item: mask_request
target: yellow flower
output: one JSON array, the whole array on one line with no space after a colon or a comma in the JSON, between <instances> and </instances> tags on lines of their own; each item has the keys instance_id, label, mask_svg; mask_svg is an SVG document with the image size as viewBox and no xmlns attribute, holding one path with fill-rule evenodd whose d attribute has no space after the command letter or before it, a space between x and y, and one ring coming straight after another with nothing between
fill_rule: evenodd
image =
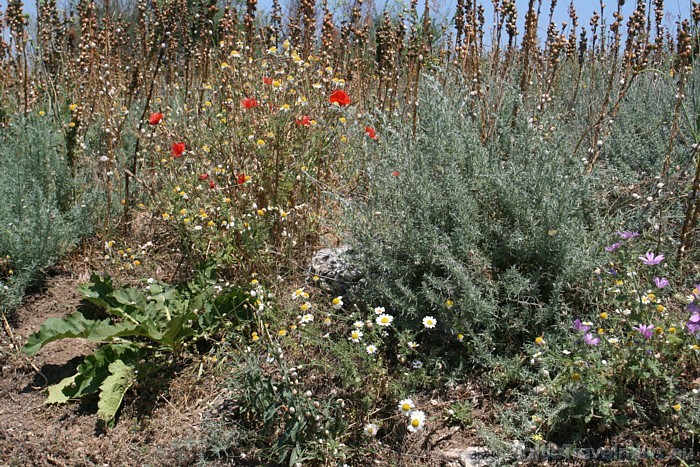
<instances>
[{"instance_id":1,"label":"yellow flower","mask_svg":"<svg viewBox=\"0 0 700 467\"><path fill-rule=\"evenodd\" d=\"M168 213L164 213L162 216L164 220L168 220L170 219L170 215Z\"/></svg>"},{"instance_id":2,"label":"yellow flower","mask_svg":"<svg viewBox=\"0 0 700 467\"><path fill-rule=\"evenodd\" d=\"M464 338L465 337L461 334L458 334L457 336L457 340L460 342L462 342Z\"/></svg>"},{"instance_id":3,"label":"yellow flower","mask_svg":"<svg viewBox=\"0 0 700 467\"><path fill-rule=\"evenodd\" d=\"M676 328L674 327L669 327L668 332L672 334L674 334L676 332Z\"/></svg>"},{"instance_id":4,"label":"yellow flower","mask_svg":"<svg viewBox=\"0 0 700 467\"><path fill-rule=\"evenodd\" d=\"M69 109L71 112L75 111L78 107L78 105L73 103L74 104L70 104Z\"/></svg>"},{"instance_id":5,"label":"yellow flower","mask_svg":"<svg viewBox=\"0 0 700 467\"><path fill-rule=\"evenodd\" d=\"M537 338L536 336L535 343L538 345L544 345L545 343L544 338L542 336L538 336Z\"/></svg>"},{"instance_id":6,"label":"yellow flower","mask_svg":"<svg viewBox=\"0 0 700 467\"><path fill-rule=\"evenodd\" d=\"M448 309L452 308L454 306L454 302L450 299L446 300L445 304Z\"/></svg>"},{"instance_id":7,"label":"yellow flower","mask_svg":"<svg viewBox=\"0 0 700 467\"><path fill-rule=\"evenodd\" d=\"M44 115L45 117L45 111L41 110L43 111L39 111L38 114L38 115L43 117Z\"/></svg>"},{"instance_id":8,"label":"yellow flower","mask_svg":"<svg viewBox=\"0 0 700 467\"><path fill-rule=\"evenodd\" d=\"M608 317L608 313L606 312L601 312L603 313L599 313L601 314L599 315L601 319L607 319Z\"/></svg>"},{"instance_id":9,"label":"yellow flower","mask_svg":"<svg viewBox=\"0 0 700 467\"><path fill-rule=\"evenodd\" d=\"M659 304L657 304L656 307L656 311L660 313L662 313L666 311L666 309L663 305Z\"/></svg>"},{"instance_id":10,"label":"yellow flower","mask_svg":"<svg viewBox=\"0 0 700 467\"><path fill-rule=\"evenodd\" d=\"M260 139L258 139L256 143L259 147L261 147L265 145L266 144L264 140Z\"/></svg>"},{"instance_id":11,"label":"yellow flower","mask_svg":"<svg viewBox=\"0 0 700 467\"><path fill-rule=\"evenodd\" d=\"M141 262L139 260L135 260L134 263L135 266L140 266Z\"/></svg>"},{"instance_id":12,"label":"yellow flower","mask_svg":"<svg viewBox=\"0 0 700 467\"><path fill-rule=\"evenodd\" d=\"M278 336L283 337L287 335L287 331L284 329L278 331Z\"/></svg>"},{"instance_id":13,"label":"yellow flower","mask_svg":"<svg viewBox=\"0 0 700 467\"><path fill-rule=\"evenodd\" d=\"M581 378L580 374L576 373L572 374L572 380L576 382L580 380Z\"/></svg>"},{"instance_id":14,"label":"yellow flower","mask_svg":"<svg viewBox=\"0 0 700 467\"><path fill-rule=\"evenodd\" d=\"M682 408L681 404L679 403L677 403L671 407L677 412L679 412Z\"/></svg>"}]
</instances>

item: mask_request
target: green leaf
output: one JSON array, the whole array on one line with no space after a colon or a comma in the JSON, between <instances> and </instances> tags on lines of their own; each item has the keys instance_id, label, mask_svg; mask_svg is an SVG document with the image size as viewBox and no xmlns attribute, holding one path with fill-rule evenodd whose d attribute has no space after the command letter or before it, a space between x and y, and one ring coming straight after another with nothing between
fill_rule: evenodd
<instances>
[{"instance_id":1,"label":"green leaf","mask_svg":"<svg viewBox=\"0 0 700 467\"><path fill-rule=\"evenodd\" d=\"M48 397L46 401L47 404L58 404L67 403L70 398L64 392L65 388L70 388L73 384L78 374L73 375L73 376L65 378L60 382L48 388Z\"/></svg>"},{"instance_id":2,"label":"green leaf","mask_svg":"<svg viewBox=\"0 0 700 467\"><path fill-rule=\"evenodd\" d=\"M113 426L116 414L121 405L124 396L126 392L133 384L136 378L136 374L132 364L128 364L121 360L118 360L111 363L108 368L110 375L106 377L100 387L101 394L98 404L98 416L105 421L108 426Z\"/></svg>"},{"instance_id":3,"label":"green leaf","mask_svg":"<svg viewBox=\"0 0 700 467\"><path fill-rule=\"evenodd\" d=\"M38 331L29 336L27 343L23 348L22 352L30 356L35 355L40 351L42 347L51 342L66 338L87 338L97 328L101 326L109 325L109 320L96 321L85 318L79 311L62 318L48 318L42 325Z\"/></svg>"}]
</instances>

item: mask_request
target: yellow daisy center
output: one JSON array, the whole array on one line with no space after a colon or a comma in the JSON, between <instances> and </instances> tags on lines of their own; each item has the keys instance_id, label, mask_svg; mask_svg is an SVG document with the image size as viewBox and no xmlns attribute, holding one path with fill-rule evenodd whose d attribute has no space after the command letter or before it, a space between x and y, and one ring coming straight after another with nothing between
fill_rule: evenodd
<instances>
[{"instance_id":1,"label":"yellow daisy center","mask_svg":"<svg viewBox=\"0 0 700 467\"><path fill-rule=\"evenodd\" d=\"M411 421L411 425L415 428L417 428L420 424L420 420L416 419L414 419Z\"/></svg>"}]
</instances>

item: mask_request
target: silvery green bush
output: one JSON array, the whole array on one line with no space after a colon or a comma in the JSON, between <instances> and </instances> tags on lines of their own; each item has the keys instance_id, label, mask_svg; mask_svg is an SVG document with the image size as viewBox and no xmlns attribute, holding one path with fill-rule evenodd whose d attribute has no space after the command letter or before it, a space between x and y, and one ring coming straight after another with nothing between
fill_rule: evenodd
<instances>
[{"instance_id":1,"label":"silvery green bush","mask_svg":"<svg viewBox=\"0 0 700 467\"><path fill-rule=\"evenodd\" d=\"M366 191L350 200L345 218L348 242L352 245L353 259L362 271L365 279L355 294L370 306L383 306L397 315L397 325L416 328L427 314L436 317L442 336L462 334L471 356L475 358L516 349L549 327L554 327L583 299L575 284L591 276L602 225L596 210L595 178L588 176L574 154L572 137L554 128L556 116L541 115L535 123L524 113L511 126L503 125L485 144L480 137L480 120L472 113L470 97L462 90L446 88L431 78L422 82L417 130L413 137L410 127L394 121L384 121L380 142L366 141Z\"/></svg>"}]
</instances>

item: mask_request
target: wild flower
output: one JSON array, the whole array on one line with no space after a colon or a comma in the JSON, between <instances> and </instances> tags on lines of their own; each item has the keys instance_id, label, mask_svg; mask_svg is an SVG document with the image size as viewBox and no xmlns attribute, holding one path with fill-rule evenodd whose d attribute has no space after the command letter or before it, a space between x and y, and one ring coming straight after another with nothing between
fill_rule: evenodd
<instances>
[{"instance_id":1,"label":"wild flower","mask_svg":"<svg viewBox=\"0 0 700 467\"><path fill-rule=\"evenodd\" d=\"M580 319L576 319L573 323L573 327L575 331L579 332L584 333L588 332L591 327L592 323L582 323Z\"/></svg>"},{"instance_id":2,"label":"wild flower","mask_svg":"<svg viewBox=\"0 0 700 467\"><path fill-rule=\"evenodd\" d=\"M365 435L371 437L375 437L379 428L377 424L373 423L369 423L365 426L363 431Z\"/></svg>"},{"instance_id":3,"label":"wild flower","mask_svg":"<svg viewBox=\"0 0 700 467\"><path fill-rule=\"evenodd\" d=\"M376 323L380 326L389 326L392 322L394 318L391 315L387 314L380 314L376 319Z\"/></svg>"},{"instance_id":4,"label":"wild flower","mask_svg":"<svg viewBox=\"0 0 700 467\"><path fill-rule=\"evenodd\" d=\"M407 398L407 399L400 400L398 405L399 411L403 414L408 416L415 408L415 405L411 398Z\"/></svg>"},{"instance_id":5,"label":"wild flower","mask_svg":"<svg viewBox=\"0 0 700 467\"><path fill-rule=\"evenodd\" d=\"M430 329L434 328L436 325L436 319L431 316L427 316L423 318L422 322L425 328Z\"/></svg>"},{"instance_id":6,"label":"wild flower","mask_svg":"<svg viewBox=\"0 0 700 467\"><path fill-rule=\"evenodd\" d=\"M171 153L172 157L181 157L184 152L186 148L185 143L183 142L173 143Z\"/></svg>"},{"instance_id":7,"label":"wild flower","mask_svg":"<svg viewBox=\"0 0 700 467\"><path fill-rule=\"evenodd\" d=\"M420 410L413 410L409 416L409 421L408 430L412 432L416 432L421 430L424 428L425 420L425 413Z\"/></svg>"},{"instance_id":8,"label":"wild flower","mask_svg":"<svg viewBox=\"0 0 700 467\"><path fill-rule=\"evenodd\" d=\"M374 313L377 314L382 314L386 311L384 307L375 307L374 309Z\"/></svg>"},{"instance_id":9,"label":"wild flower","mask_svg":"<svg viewBox=\"0 0 700 467\"><path fill-rule=\"evenodd\" d=\"M661 289L669 285L669 280L665 278L654 277L653 280L654 283L657 288Z\"/></svg>"},{"instance_id":10,"label":"wild flower","mask_svg":"<svg viewBox=\"0 0 700 467\"><path fill-rule=\"evenodd\" d=\"M374 128L367 126L365 128L365 132L367 136L371 139L376 140L378 139L378 137Z\"/></svg>"},{"instance_id":11,"label":"wild flower","mask_svg":"<svg viewBox=\"0 0 700 467\"><path fill-rule=\"evenodd\" d=\"M643 256L639 256L638 259L639 259L646 265L657 265L661 263L665 258L663 254L657 255L656 256L653 252L649 251Z\"/></svg>"},{"instance_id":12,"label":"wild flower","mask_svg":"<svg viewBox=\"0 0 700 467\"><path fill-rule=\"evenodd\" d=\"M344 304L343 299L342 301L343 296L339 296L332 299L332 307L337 310L342 308Z\"/></svg>"},{"instance_id":13,"label":"wild flower","mask_svg":"<svg viewBox=\"0 0 700 467\"><path fill-rule=\"evenodd\" d=\"M367 354L371 355L376 353L378 349L376 345L372 344L370 344L366 346L366 350Z\"/></svg>"},{"instance_id":14,"label":"wild flower","mask_svg":"<svg viewBox=\"0 0 700 467\"><path fill-rule=\"evenodd\" d=\"M351 100L348 94L344 90L338 89L331 93L328 101L332 104L336 104L340 106L347 106L351 104Z\"/></svg>"},{"instance_id":15,"label":"wild flower","mask_svg":"<svg viewBox=\"0 0 700 467\"><path fill-rule=\"evenodd\" d=\"M414 360L412 363L413 370L414 369L419 369L423 367L423 362L420 360Z\"/></svg>"},{"instance_id":16,"label":"wild flower","mask_svg":"<svg viewBox=\"0 0 700 467\"><path fill-rule=\"evenodd\" d=\"M648 340L652 338L654 331L654 327L656 327L652 324L648 325L640 324L632 329L637 330L644 338Z\"/></svg>"},{"instance_id":17,"label":"wild flower","mask_svg":"<svg viewBox=\"0 0 700 467\"><path fill-rule=\"evenodd\" d=\"M622 243L619 242L605 247L605 251L609 252L613 252L619 249L622 244Z\"/></svg>"},{"instance_id":18,"label":"wild flower","mask_svg":"<svg viewBox=\"0 0 700 467\"><path fill-rule=\"evenodd\" d=\"M310 117L307 115L303 115L296 119L295 122L298 126L309 126L311 121Z\"/></svg>"},{"instance_id":19,"label":"wild flower","mask_svg":"<svg viewBox=\"0 0 700 467\"><path fill-rule=\"evenodd\" d=\"M313 321L314 319L314 318L313 314L306 314L302 316L300 320L300 324L304 325Z\"/></svg>"},{"instance_id":20,"label":"wild flower","mask_svg":"<svg viewBox=\"0 0 700 467\"><path fill-rule=\"evenodd\" d=\"M363 334L359 329L355 329L351 331L351 335L348 339L356 343L360 342L363 335Z\"/></svg>"},{"instance_id":21,"label":"wild flower","mask_svg":"<svg viewBox=\"0 0 700 467\"><path fill-rule=\"evenodd\" d=\"M629 231L618 231L617 234L624 240L628 240L640 236L639 232Z\"/></svg>"},{"instance_id":22,"label":"wild flower","mask_svg":"<svg viewBox=\"0 0 700 467\"><path fill-rule=\"evenodd\" d=\"M153 126L157 125L161 123L164 117L165 116L161 113L152 113L149 118L149 124Z\"/></svg>"},{"instance_id":23,"label":"wild flower","mask_svg":"<svg viewBox=\"0 0 700 467\"><path fill-rule=\"evenodd\" d=\"M305 292L304 288L300 288L295 290L292 294L292 299L294 300L298 298L302 297L306 299L309 298L309 293Z\"/></svg>"},{"instance_id":24,"label":"wild flower","mask_svg":"<svg viewBox=\"0 0 700 467\"><path fill-rule=\"evenodd\" d=\"M595 337L590 333L586 333L583 338L583 342L590 346L596 346L600 343L600 338L596 337Z\"/></svg>"},{"instance_id":25,"label":"wild flower","mask_svg":"<svg viewBox=\"0 0 700 467\"><path fill-rule=\"evenodd\" d=\"M254 98L246 97L248 98L244 98L241 102L241 105L246 109L251 109L257 107L258 107L259 103Z\"/></svg>"},{"instance_id":26,"label":"wild flower","mask_svg":"<svg viewBox=\"0 0 700 467\"><path fill-rule=\"evenodd\" d=\"M694 312L689 319L685 324L685 326L688 332L689 333L699 338L700 330L700 312Z\"/></svg>"},{"instance_id":27,"label":"wild flower","mask_svg":"<svg viewBox=\"0 0 700 467\"><path fill-rule=\"evenodd\" d=\"M414 350L419 347L419 344L413 341L409 341L407 344L408 347L412 350Z\"/></svg>"}]
</instances>

